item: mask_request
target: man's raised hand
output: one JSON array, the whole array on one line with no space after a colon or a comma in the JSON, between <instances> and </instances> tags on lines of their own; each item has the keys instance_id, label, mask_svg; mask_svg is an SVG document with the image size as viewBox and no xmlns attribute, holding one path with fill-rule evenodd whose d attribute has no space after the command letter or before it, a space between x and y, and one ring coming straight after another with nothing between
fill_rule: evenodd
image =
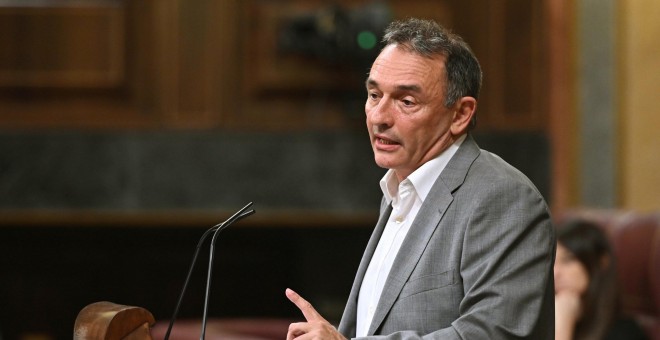
<instances>
[{"instance_id":1,"label":"man's raised hand","mask_svg":"<svg viewBox=\"0 0 660 340\"><path fill-rule=\"evenodd\" d=\"M319 314L312 305L298 294L292 290L287 288L285 293L287 298L299 308L307 322L292 323L289 327L287 336L287 340L310 340L314 339L318 340L322 339L326 340L345 340L346 338L337 331L335 327L331 325L328 321Z\"/></svg>"}]
</instances>

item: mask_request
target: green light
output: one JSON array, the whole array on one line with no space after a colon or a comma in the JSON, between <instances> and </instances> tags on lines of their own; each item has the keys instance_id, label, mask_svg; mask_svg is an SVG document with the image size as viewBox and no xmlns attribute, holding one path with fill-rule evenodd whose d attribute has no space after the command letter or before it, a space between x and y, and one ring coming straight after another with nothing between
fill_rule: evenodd
<instances>
[{"instance_id":1,"label":"green light","mask_svg":"<svg viewBox=\"0 0 660 340\"><path fill-rule=\"evenodd\" d=\"M358 34L357 38L357 42L360 48L361 48L365 50L369 50L375 47L377 42L377 40L376 35L369 31L362 31Z\"/></svg>"}]
</instances>

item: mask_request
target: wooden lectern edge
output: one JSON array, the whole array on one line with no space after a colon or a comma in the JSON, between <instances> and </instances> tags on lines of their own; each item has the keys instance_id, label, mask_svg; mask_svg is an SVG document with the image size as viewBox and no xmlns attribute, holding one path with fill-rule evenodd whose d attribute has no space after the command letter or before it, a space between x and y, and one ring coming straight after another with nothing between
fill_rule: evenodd
<instances>
[{"instance_id":1,"label":"wooden lectern edge","mask_svg":"<svg viewBox=\"0 0 660 340\"><path fill-rule=\"evenodd\" d=\"M155 320L152 314L146 309L139 307L122 305L107 301L99 301L86 306L79 313L76 319L74 327L74 340L78 340L103 339L107 340L132 339L151 339L150 332L150 328L155 324Z\"/></svg>"}]
</instances>

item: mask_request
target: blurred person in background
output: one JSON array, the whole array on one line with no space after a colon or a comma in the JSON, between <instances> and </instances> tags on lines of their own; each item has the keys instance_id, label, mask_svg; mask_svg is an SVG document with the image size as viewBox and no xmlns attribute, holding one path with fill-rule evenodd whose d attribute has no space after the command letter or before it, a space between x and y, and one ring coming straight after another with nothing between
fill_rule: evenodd
<instances>
[{"instance_id":1,"label":"blurred person in background","mask_svg":"<svg viewBox=\"0 0 660 340\"><path fill-rule=\"evenodd\" d=\"M648 339L640 327L632 318L626 317L621 313L620 296L618 287L615 255L603 229L589 221L576 219L558 226L557 238L558 244L554 269L555 291L555 340L608 340L623 339L627 340Z\"/></svg>"}]
</instances>

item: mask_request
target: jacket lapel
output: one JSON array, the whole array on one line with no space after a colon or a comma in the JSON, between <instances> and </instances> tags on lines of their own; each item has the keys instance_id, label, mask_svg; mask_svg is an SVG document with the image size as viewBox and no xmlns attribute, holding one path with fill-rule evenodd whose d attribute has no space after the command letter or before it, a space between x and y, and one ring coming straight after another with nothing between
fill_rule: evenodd
<instances>
[{"instance_id":1,"label":"jacket lapel","mask_svg":"<svg viewBox=\"0 0 660 340\"><path fill-rule=\"evenodd\" d=\"M449 162L434 184L429 194L423 203L408 233L401 246L399 253L396 257L385 285L368 332L369 335L374 335L389 312L422 255L445 212L453 200L452 194L463 182L470 166L479 154L479 148L469 134L459 149ZM369 261L365 264L361 262L360 267L365 266L365 271ZM373 255L373 248L370 253ZM361 274L363 279L364 272Z\"/></svg>"},{"instance_id":2,"label":"jacket lapel","mask_svg":"<svg viewBox=\"0 0 660 340\"><path fill-rule=\"evenodd\" d=\"M367 269L382 234L386 225L392 210L392 206L387 204L384 199L381 203L381 210L382 212L371 236L359 265L356 275L342 319L339 326L339 331L348 337L356 337L357 303L359 292Z\"/></svg>"}]
</instances>

